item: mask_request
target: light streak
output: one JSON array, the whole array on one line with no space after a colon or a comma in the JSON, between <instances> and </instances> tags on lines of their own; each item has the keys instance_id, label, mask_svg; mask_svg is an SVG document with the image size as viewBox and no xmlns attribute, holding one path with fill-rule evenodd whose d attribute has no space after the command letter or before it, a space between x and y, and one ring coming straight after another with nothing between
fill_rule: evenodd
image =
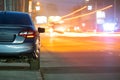
<instances>
[{"instance_id":1,"label":"light streak","mask_svg":"<svg viewBox=\"0 0 120 80\"><path fill-rule=\"evenodd\" d=\"M76 19L82 17L90 15L96 13L98 11L100 11L108 9L112 7L113 7L113 5L109 5L109 6L96 10L82 15L77 16L70 18L64 19L64 21Z\"/></svg>"},{"instance_id":2,"label":"light streak","mask_svg":"<svg viewBox=\"0 0 120 80\"><path fill-rule=\"evenodd\" d=\"M83 7L67 15L61 17L63 18L67 17L76 13L88 7L86 6Z\"/></svg>"}]
</instances>

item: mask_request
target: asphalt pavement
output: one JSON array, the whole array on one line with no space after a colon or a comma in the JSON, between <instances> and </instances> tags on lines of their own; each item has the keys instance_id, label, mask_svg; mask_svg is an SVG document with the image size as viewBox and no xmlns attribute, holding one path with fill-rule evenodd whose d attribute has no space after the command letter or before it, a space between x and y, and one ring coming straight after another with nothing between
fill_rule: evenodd
<instances>
[{"instance_id":1,"label":"asphalt pavement","mask_svg":"<svg viewBox=\"0 0 120 80\"><path fill-rule=\"evenodd\" d=\"M69 73L64 73L66 70L63 69L63 72L60 68L60 71L57 71L62 73L53 72L55 71L51 69L53 71L48 71L48 73L46 73L43 75L42 75L40 70L35 71L37 70L35 70L33 71L29 69L29 64L27 63L0 63L0 80L44 80L45 77L45 80L77 80L81 78L81 80L120 80L120 76L119 78L120 74L118 73L108 73L110 72L106 73L76 73L74 72L70 73L69 71L71 70L68 70L68 72ZM101 33L96 34L90 33L92 34L88 33L67 33L63 34L59 34L62 35L67 36L71 35L76 36L97 36L95 35L99 36L97 35L101 36ZM119 36L120 34L113 34L110 36ZM49 57L51 56L49 55L44 55ZM52 64L48 64L50 67L50 65L54 66ZM60 63L56 63L56 64L61 65ZM107 36L107 34L104 34L104 36ZM53 57L52 59L54 59ZM102 35L103 37L103 34ZM42 56L43 58L43 55ZM51 73L52 72L54 73Z\"/></svg>"},{"instance_id":2,"label":"asphalt pavement","mask_svg":"<svg viewBox=\"0 0 120 80\"><path fill-rule=\"evenodd\" d=\"M119 61L119 57L118 55L117 58L115 53L111 57L111 53L108 52L108 49L103 49L106 51L101 51L101 47L102 48L106 47L106 46L103 47L103 41L97 41L98 40L104 39L103 36L109 36L111 37L109 39L107 38L108 41L110 39L111 41L111 43L104 42L107 44L104 44L105 45L110 46L111 46L111 44L112 42L115 46L113 38L112 40L111 40L112 36L120 36L120 34L108 33L93 33L89 32L85 33L72 33L66 32L62 34L55 33L50 35L51 34L46 34L42 37L41 56L41 70L43 74L44 80L120 80L120 72ZM102 36L102 37L103 38L99 37L99 39L93 38L91 39L91 36L97 36ZM95 50L91 50L94 52L87 52L83 53L80 52L89 50L93 49ZM98 49L96 44L100 44L100 42L101 42L102 45L99 45ZM79 40L74 40L74 39L73 37L77 37L78 38L74 38ZM63 53L62 54L62 49L65 52ZM71 37L73 38L71 39L67 37ZM80 46L80 49L76 48ZM90 35L90 39L86 37L89 37ZM109 50L113 50L113 47L112 49ZM98 52L95 52L93 51L97 51ZM71 45L69 44L70 42L71 44ZM116 61L117 59L118 61L118 62ZM58 37L61 36L63 37ZM88 47L85 46L87 45ZM74 48L69 48L72 47ZM84 38L85 36L86 38ZM93 40L97 40L95 41ZM75 52L74 50L75 48ZM113 40L113 43L112 41ZM73 42L75 43L72 43ZM119 49L119 46L118 47ZM77 50L79 51L76 51Z\"/></svg>"}]
</instances>

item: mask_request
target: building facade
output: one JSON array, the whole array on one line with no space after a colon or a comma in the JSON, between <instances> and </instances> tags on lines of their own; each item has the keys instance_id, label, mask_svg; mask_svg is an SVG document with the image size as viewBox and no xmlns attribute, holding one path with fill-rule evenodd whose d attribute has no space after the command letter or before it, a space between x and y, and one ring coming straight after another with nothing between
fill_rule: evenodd
<instances>
[{"instance_id":1,"label":"building facade","mask_svg":"<svg viewBox=\"0 0 120 80\"><path fill-rule=\"evenodd\" d=\"M0 0L0 10L5 11L18 11L25 12L29 12L29 1L33 1L31 0Z\"/></svg>"}]
</instances>

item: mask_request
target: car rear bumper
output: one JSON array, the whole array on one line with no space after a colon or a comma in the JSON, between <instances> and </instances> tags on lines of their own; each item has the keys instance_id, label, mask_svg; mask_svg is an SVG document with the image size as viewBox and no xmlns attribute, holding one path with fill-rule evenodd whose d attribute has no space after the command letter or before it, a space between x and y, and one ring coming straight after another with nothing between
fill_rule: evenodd
<instances>
[{"instance_id":1,"label":"car rear bumper","mask_svg":"<svg viewBox=\"0 0 120 80\"><path fill-rule=\"evenodd\" d=\"M30 43L25 43L23 44L0 44L0 56L5 55L9 55L7 56L11 55L15 55L24 54L33 53L35 49L35 45Z\"/></svg>"}]
</instances>

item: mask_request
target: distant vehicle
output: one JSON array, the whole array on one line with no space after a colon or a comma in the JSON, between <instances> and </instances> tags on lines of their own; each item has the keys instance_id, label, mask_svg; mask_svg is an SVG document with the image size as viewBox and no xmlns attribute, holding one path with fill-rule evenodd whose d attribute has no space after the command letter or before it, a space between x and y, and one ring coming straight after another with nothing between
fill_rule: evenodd
<instances>
[{"instance_id":1,"label":"distant vehicle","mask_svg":"<svg viewBox=\"0 0 120 80\"><path fill-rule=\"evenodd\" d=\"M40 33L44 32L44 28L38 28L38 31L36 30L34 25L29 14L21 12L5 11L1 11L0 14L0 59L4 59L13 58L17 59L18 58L23 59L27 59L27 60L30 64L30 68L33 69L39 69L40 60L39 57L40 48L39 47L39 33Z\"/></svg>"}]
</instances>

